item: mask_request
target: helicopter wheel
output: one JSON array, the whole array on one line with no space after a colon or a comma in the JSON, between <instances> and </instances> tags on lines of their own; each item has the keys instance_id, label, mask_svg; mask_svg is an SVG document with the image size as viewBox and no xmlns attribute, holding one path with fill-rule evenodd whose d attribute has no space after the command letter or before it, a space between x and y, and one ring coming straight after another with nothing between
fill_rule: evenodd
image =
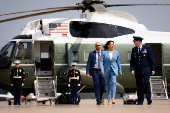
<instances>
[{"instance_id":1,"label":"helicopter wheel","mask_svg":"<svg viewBox=\"0 0 170 113\"><path fill-rule=\"evenodd\" d=\"M77 104L79 104L81 99L80 95L78 93L77 100ZM68 100L68 104L71 104L71 95L68 95L67 98Z\"/></svg>"},{"instance_id":2,"label":"helicopter wheel","mask_svg":"<svg viewBox=\"0 0 170 113\"><path fill-rule=\"evenodd\" d=\"M68 104L69 102L67 98L67 96L60 95L58 99L59 100L59 104Z\"/></svg>"},{"instance_id":3,"label":"helicopter wheel","mask_svg":"<svg viewBox=\"0 0 170 113\"><path fill-rule=\"evenodd\" d=\"M8 105L11 105L11 100L8 100Z\"/></svg>"},{"instance_id":4,"label":"helicopter wheel","mask_svg":"<svg viewBox=\"0 0 170 113\"><path fill-rule=\"evenodd\" d=\"M45 101L42 101L42 104L45 105Z\"/></svg>"}]
</instances>

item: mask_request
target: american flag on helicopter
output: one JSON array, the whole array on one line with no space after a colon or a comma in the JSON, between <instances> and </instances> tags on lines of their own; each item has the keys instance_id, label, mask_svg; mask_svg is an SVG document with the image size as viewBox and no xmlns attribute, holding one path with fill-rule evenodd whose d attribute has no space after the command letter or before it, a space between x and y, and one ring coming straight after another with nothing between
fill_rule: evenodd
<instances>
[{"instance_id":1,"label":"american flag on helicopter","mask_svg":"<svg viewBox=\"0 0 170 113\"><path fill-rule=\"evenodd\" d=\"M68 23L49 23L49 33L68 33Z\"/></svg>"}]
</instances>

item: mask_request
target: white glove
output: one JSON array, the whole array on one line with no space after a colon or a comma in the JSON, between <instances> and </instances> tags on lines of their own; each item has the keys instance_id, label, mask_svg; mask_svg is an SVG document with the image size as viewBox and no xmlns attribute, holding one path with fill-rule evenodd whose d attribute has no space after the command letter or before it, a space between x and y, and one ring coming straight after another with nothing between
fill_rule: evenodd
<instances>
[{"instance_id":1,"label":"white glove","mask_svg":"<svg viewBox=\"0 0 170 113\"><path fill-rule=\"evenodd\" d=\"M22 86L24 86L24 83L22 83Z\"/></svg>"},{"instance_id":2,"label":"white glove","mask_svg":"<svg viewBox=\"0 0 170 113\"><path fill-rule=\"evenodd\" d=\"M10 85L13 86L13 84Z\"/></svg>"},{"instance_id":3,"label":"white glove","mask_svg":"<svg viewBox=\"0 0 170 113\"><path fill-rule=\"evenodd\" d=\"M80 86L80 84L77 85Z\"/></svg>"},{"instance_id":4,"label":"white glove","mask_svg":"<svg viewBox=\"0 0 170 113\"><path fill-rule=\"evenodd\" d=\"M70 84L68 84L68 87L70 87Z\"/></svg>"}]
</instances>

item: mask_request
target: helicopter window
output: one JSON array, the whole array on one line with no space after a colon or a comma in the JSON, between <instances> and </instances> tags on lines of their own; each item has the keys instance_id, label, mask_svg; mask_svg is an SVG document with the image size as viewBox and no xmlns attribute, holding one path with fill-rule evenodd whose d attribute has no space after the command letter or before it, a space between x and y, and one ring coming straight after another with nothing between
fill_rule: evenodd
<instances>
[{"instance_id":1,"label":"helicopter window","mask_svg":"<svg viewBox=\"0 0 170 113\"><path fill-rule=\"evenodd\" d=\"M9 57L12 57L15 44L15 42L10 42L6 45L5 45L1 51L1 55L11 58Z\"/></svg>"},{"instance_id":2,"label":"helicopter window","mask_svg":"<svg viewBox=\"0 0 170 113\"><path fill-rule=\"evenodd\" d=\"M32 39L32 35L17 35L19 36L16 36L12 39Z\"/></svg>"},{"instance_id":3,"label":"helicopter window","mask_svg":"<svg viewBox=\"0 0 170 113\"><path fill-rule=\"evenodd\" d=\"M131 55L132 51L128 51L128 61L129 63L131 59Z\"/></svg>"},{"instance_id":4,"label":"helicopter window","mask_svg":"<svg viewBox=\"0 0 170 113\"><path fill-rule=\"evenodd\" d=\"M74 51L72 52L73 58L73 62L79 62L79 52L78 51Z\"/></svg>"},{"instance_id":5,"label":"helicopter window","mask_svg":"<svg viewBox=\"0 0 170 113\"><path fill-rule=\"evenodd\" d=\"M87 61L88 61L89 53L92 51L84 51L84 60Z\"/></svg>"},{"instance_id":6,"label":"helicopter window","mask_svg":"<svg viewBox=\"0 0 170 113\"><path fill-rule=\"evenodd\" d=\"M19 42L18 45L15 57L17 58L15 59L31 59L32 55L32 42Z\"/></svg>"},{"instance_id":7,"label":"helicopter window","mask_svg":"<svg viewBox=\"0 0 170 113\"><path fill-rule=\"evenodd\" d=\"M3 51L4 51L4 50L8 44L5 45L5 46L1 48L0 53Z\"/></svg>"},{"instance_id":8,"label":"helicopter window","mask_svg":"<svg viewBox=\"0 0 170 113\"><path fill-rule=\"evenodd\" d=\"M92 22L85 22L77 21L74 21L70 22L70 32L73 37L77 37L94 38L111 38L119 36L124 35L135 33L135 31L129 28L124 27L120 26L113 25L109 24L100 23Z\"/></svg>"}]
</instances>

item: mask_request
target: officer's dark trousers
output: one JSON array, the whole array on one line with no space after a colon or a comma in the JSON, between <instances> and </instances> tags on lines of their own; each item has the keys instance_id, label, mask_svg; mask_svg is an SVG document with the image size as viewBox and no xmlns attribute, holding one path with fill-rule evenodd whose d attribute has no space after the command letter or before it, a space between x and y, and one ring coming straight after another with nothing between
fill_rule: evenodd
<instances>
[{"instance_id":1,"label":"officer's dark trousers","mask_svg":"<svg viewBox=\"0 0 170 113\"><path fill-rule=\"evenodd\" d=\"M14 105L20 104L20 99L22 86L13 86L14 96Z\"/></svg>"},{"instance_id":2,"label":"officer's dark trousers","mask_svg":"<svg viewBox=\"0 0 170 113\"><path fill-rule=\"evenodd\" d=\"M150 100L151 99L151 95L150 82L150 73L148 72L144 74L137 74L135 75L136 81L137 89L138 103L143 103L144 99L144 91L146 91L146 96L147 100ZM143 83L144 80L144 85Z\"/></svg>"},{"instance_id":3,"label":"officer's dark trousers","mask_svg":"<svg viewBox=\"0 0 170 113\"><path fill-rule=\"evenodd\" d=\"M77 104L77 99L78 93L77 95L78 90L78 86L71 86L71 103L74 104L74 103ZM75 99L75 103L74 101Z\"/></svg>"},{"instance_id":4,"label":"officer's dark trousers","mask_svg":"<svg viewBox=\"0 0 170 113\"><path fill-rule=\"evenodd\" d=\"M95 93L96 101L101 102L103 94L105 90L105 81L104 77L101 73L101 70L97 69L94 69L93 72L93 77L92 75L94 85L94 89Z\"/></svg>"}]
</instances>

